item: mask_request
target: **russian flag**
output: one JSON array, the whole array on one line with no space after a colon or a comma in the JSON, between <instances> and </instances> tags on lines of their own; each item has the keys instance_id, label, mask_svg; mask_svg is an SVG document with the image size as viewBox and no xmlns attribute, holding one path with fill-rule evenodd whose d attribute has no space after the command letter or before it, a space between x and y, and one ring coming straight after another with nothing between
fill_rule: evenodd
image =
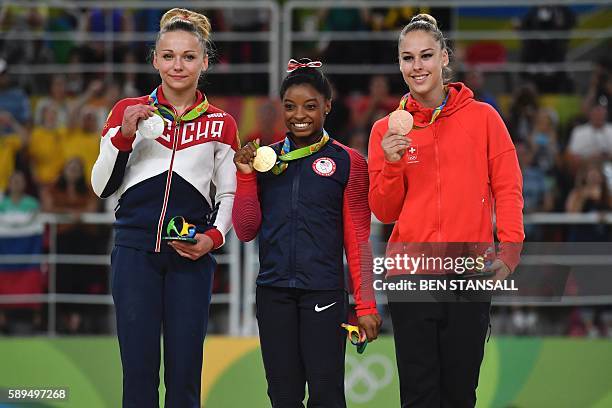
<instances>
[{"instance_id":1,"label":"russian flag","mask_svg":"<svg viewBox=\"0 0 612 408\"><path fill-rule=\"evenodd\" d=\"M9 263L0 261L0 295L7 295L40 294L44 292L45 286L44 278L41 270L40 263L33 262L15 263ZM0 255L41 255L43 247L43 227L41 223L36 221L18 228L10 228L6 226L0 226ZM37 309L41 307L40 303L29 303L25 304L6 304L0 305L3 308L30 308Z\"/></svg>"}]
</instances>

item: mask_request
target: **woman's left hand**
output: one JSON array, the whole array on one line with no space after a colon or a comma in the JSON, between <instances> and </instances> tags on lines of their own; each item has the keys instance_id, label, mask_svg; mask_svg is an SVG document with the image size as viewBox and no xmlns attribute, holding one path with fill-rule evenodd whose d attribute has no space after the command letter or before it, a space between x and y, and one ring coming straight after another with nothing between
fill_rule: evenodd
<instances>
[{"instance_id":1,"label":"woman's left hand","mask_svg":"<svg viewBox=\"0 0 612 408\"><path fill-rule=\"evenodd\" d=\"M358 326L363 337L364 332L365 336L369 342L373 341L377 338L378 334L382 321L381 317L377 314L371 314L358 317ZM366 340L362 337L360 341Z\"/></svg>"},{"instance_id":2,"label":"woman's left hand","mask_svg":"<svg viewBox=\"0 0 612 408\"><path fill-rule=\"evenodd\" d=\"M497 281L501 281L505 279L510 275L511 271L505 263L499 259L495 259L488 269L490 271L495 273L495 275L491 277L492 280Z\"/></svg>"},{"instance_id":3,"label":"woman's left hand","mask_svg":"<svg viewBox=\"0 0 612 408\"><path fill-rule=\"evenodd\" d=\"M213 240L207 235L203 233L198 233L194 238L198 241L194 244L190 244L185 242L177 241L171 241L167 244L175 249L178 254L184 257L195 261L212 250L214 246Z\"/></svg>"}]
</instances>

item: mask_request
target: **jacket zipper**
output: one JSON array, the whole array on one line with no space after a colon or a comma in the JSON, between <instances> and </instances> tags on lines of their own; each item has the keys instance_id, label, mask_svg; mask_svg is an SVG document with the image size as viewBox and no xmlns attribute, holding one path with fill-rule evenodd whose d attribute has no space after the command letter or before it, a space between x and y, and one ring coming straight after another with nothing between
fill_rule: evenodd
<instances>
[{"instance_id":1,"label":"jacket zipper","mask_svg":"<svg viewBox=\"0 0 612 408\"><path fill-rule=\"evenodd\" d=\"M437 130L438 126L435 122L433 127L434 139L435 154L436 170L436 179L437 201L437 224L436 229L438 242L442 242L441 225L441 187L440 166L439 151L438 142L439 142Z\"/></svg>"},{"instance_id":2,"label":"jacket zipper","mask_svg":"<svg viewBox=\"0 0 612 408\"><path fill-rule=\"evenodd\" d=\"M170 188L172 179L173 165L175 154L177 147L178 141L178 137L180 126L180 119L175 119L174 123L175 127L173 135L173 144L171 158L167 177L166 184L162 206L156 234L156 239L155 252L159 253L161 250L161 240L164 220L167 209L167 206L169 199ZM178 115L176 111L173 106L173 110L175 114L175 118L178 118Z\"/></svg>"},{"instance_id":3,"label":"jacket zipper","mask_svg":"<svg viewBox=\"0 0 612 408\"><path fill-rule=\"evenodd\" d=\"M298 166L297 173L294 177L292 183L291 206L291 227L290 250L290 261L289 265L290 269L290 276L289 287L296 288L296 262L295 258L296 250L295 246L296 244L296 235L298 207L299 193L302 164L303 160L299 160L293 163Z\"/></svg>"}]
</instances>

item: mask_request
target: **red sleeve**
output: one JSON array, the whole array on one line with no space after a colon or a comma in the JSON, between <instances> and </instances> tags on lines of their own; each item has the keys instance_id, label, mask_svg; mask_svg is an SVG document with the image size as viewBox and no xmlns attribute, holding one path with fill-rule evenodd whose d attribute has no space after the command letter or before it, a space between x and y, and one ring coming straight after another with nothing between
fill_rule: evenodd
<instances>
[{"instance_id":1,"label":"red sleeve","mask_svg":"<svg viewBox=\"0 0 612 408\"><path fill-rule=\"evenodd\" d=\"M350 168L349 179L344 191L343 210L344 244L347 261L349 269L351 286L356 305L356 313L358 317L371 314L377 314L375 297L373 286L372 252L369 243L371 216L367 198L368 192L368 184L367 163L361 155L352 149L347 149L350 159Z\"/></svg>"},{"instance_id":2,"label":"red sleeve","mask_svg":"<svg viewBox=\"0 0 612 408\"><path fill-rule=\"evenodd\" d=\"M505 125L498 113L491 108L488 118L488 169L495 206L497 233L500 244L500 252L498 256L511 270L515 269L520 260L520 253L524 239L523 214L522 176L515 149Z\"/></svg>"},{"instance_id":3,"label":"red sleeve","mask_svg":"<svg viewBox=\"0 0 612 408\"><path fill-rule=\"evenodd\" d=\"M255 173L245 174L237 171L237 187L232 210L232 222L238 238L242 241L247 242L253 240L256 236L260 228L262 219L257 187L257 177Z\"/></svg>"},{"instance_id":4,"label":"red sleeve","mask_svg":"<svg viewBox=\"0 0 612 408\"><path fill-rule=\"evenodd\" d=\"M213 250L218 248L222 246L224 242L224 238L221 232L216 228L212 228L212 229L207 230L203 233L211 238L213 242Z\"/></svg>"},{"instance_id":5,"label":"red sleeve","mask_svg":"<svg viewBox=\"0 0 612 408\"><path fill-rule=\"evenodd\" d=\"M389 162L385 160L384 153L381 146L382 138L387 129L387 124L388 118L386 117L376 122L373 127L371 132L368 150L369 161L368 168L370 182L368 198L371 209L375 216L383 223L392 223L398 219L402 209L407 189L404 179L404 164L403 160L396 162Z\"/></svg>"},{"instance_id":6,"label":"red sleeve","mask_svg":"<svg viewBox=\"0 0 612 408\"><path fill-rule=\"evenodd\" d=\"M121 126L125 109L129 106L145 103L135 98L130 98L121 100L115 104L108 116L102 131L102 137L110 135L112 144L120 151L129 152L132 150L132 144L136 137L128 137L123 135L121 131Z\"/></svg>"}]
</instances>

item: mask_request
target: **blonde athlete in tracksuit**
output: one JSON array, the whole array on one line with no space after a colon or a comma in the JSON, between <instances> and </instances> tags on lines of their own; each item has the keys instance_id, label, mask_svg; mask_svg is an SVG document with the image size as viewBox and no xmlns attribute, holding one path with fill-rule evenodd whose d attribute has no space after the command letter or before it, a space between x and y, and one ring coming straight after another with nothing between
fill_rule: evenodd
<instances>
[{"instance_id":1,"label":"blonde athlete in tracksuit","mask_svg":"<svg viewBox=\"0 0 612 408\"><path fill-rule=\"evenodd\" d=\"M208 67L207 42L210 26L206 17L183 9L172 9L162 17L153 62L163 82L150 95L118 101L104 126L99 156L93 168L92 183L95 193L104 198L116 192L121 196L116 210L115 245L112 254L112 292L116 308L118 334L123 370L123 407L157 407L160 363L160 336L163 331L166 407L200 407L200 398L203 342L206 332L215 261L209 252L221 246L231 226L231 213L236 185L233 157L238 145L236 122L231 116L210 104L202 93L196 89L199 76ZM162 240L169 220L180 215L189 223L195 225L197 243L168 243ZM165 122L163 134L154 140L144 138L137 130L137 122L159 114ZM214 203L210 197L211 183L217 188Z\"/></svg>"}]
</instances>

